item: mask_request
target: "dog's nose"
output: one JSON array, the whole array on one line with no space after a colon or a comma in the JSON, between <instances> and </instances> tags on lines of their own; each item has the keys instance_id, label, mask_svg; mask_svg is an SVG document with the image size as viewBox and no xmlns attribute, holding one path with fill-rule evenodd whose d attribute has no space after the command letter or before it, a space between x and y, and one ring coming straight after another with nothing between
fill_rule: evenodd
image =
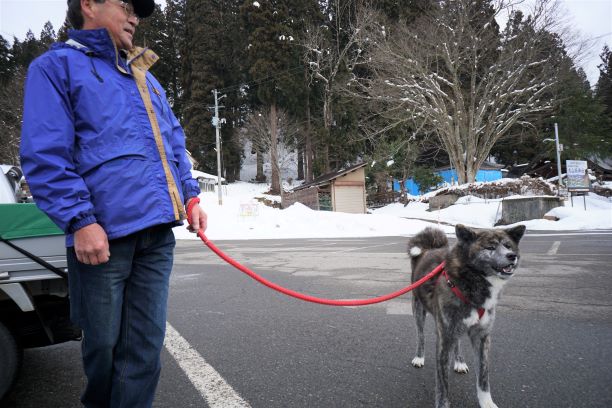
<instances>
[{"instance_id":1,"label":"dog's nose","mask_svg":"<svg viewBox=\"0 0 612 408\"><path fill-rule=\"evenodd\" d=\"M513 262L516 261L517 257L517 255L513 253L511 253L506 255L507 259L508 259Z\"/></svg>"}]
</instances>

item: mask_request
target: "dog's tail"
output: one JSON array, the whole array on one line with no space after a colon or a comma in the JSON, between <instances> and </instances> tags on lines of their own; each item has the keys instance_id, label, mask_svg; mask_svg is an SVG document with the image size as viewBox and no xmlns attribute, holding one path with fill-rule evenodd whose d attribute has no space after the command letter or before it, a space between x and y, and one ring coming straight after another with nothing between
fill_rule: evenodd
<instances>
[{"instance_id":1,"label":"dog's tail","mask_svg":"<svg viewBox=\"0 0 612 408\"><path fill-rule=\"evenodd\" d=\"M448 245L448 239L442 230L436 228L428 227L408 241L408 253L411 258L411 262L414 271L414 266L419 257L423 255L426 251L434 249L443 248Z\"/></svg>"}]
</instances>

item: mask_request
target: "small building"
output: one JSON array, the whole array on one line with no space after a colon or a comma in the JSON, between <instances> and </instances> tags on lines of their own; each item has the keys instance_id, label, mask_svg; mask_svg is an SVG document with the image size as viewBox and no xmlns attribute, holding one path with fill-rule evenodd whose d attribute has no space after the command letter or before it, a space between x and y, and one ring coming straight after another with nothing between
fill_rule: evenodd
<instances>
[{"instance_id":1,"label":"small building","mask_svg":"<svg viewBox=\"0 0 612 408\"><path fill-rule=\"evenodd\" d=\"M308 183L303 184L295 188L291 192L281 193L282 204L282 208L286 208L298 201L299 202L315 210L321 210L361 214L366 213L365 163L360 163L344 169L325 174Z\"/></svg>"},{"instance_id":2,"label":"small building","mask_svg":"<svg viewBox=\"0 0 612 408\"><path fill-rule=\"evenodd\" d=\"M196 170L195 171L192 167L191 171L192 177L197 180L200 188L201 192L214 192L215 188L218 184L218 180L217 176ZM226 180L222 176L221 181L223 185L227 184Z\"/></svg>"},{"instance_id":3,"label":"small building","mask_svg":"<svg viewBox=\"0 0 612 408\"><path fill-rule=\"evenodd\" d=\"M498 165L492 163L484 162L476 174L475 181L478 182L485 182L498 180L504 177L503 172L503 165ZM444 183L451 184L456 184L458 180L457 171L449 165L434 169L434 173L435 173L442 177ZM411 195L420 195L420 186L412 178L407 180L405 184L407 193ZM400 191L399 181L395 180L394 183L394 191Z\"/></svg>"}]
</instances>

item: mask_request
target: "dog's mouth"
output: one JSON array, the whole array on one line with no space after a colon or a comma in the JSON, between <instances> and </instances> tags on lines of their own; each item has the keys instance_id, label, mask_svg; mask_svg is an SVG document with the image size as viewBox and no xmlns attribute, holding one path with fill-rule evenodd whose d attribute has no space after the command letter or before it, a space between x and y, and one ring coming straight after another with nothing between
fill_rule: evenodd
<instances>
[{"instance_id":1,"label":"dog's mouth","mask_svg":"<svg viewBox=\"0 0 612 408\"><path fill-rule=\"evenodd\" d=\"M498 269L495 269L497 273L498 276L503 279L507 279L513 275L515 270L516 266L515 264L509 264L507 265L502 267Z\"/></svg>"}]
</instances>

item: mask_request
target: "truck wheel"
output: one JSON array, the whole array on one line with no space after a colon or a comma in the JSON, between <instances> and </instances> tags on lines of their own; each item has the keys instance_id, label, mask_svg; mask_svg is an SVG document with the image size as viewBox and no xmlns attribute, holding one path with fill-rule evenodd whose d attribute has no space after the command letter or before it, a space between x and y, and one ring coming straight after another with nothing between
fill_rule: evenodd
<instances>
[{"instance_id":1,"label":"truck wheel","mask_svg":"<svg viewBox=\"0 0 612 408\"><path fill-rule=\"evenodd\" d=\"M0 367L3 367L0 371L0 401L3 398L15 381L21 362L22 352L16 343L14 338L10 331L0 322Z\"/></svg>"}]
</instances>

